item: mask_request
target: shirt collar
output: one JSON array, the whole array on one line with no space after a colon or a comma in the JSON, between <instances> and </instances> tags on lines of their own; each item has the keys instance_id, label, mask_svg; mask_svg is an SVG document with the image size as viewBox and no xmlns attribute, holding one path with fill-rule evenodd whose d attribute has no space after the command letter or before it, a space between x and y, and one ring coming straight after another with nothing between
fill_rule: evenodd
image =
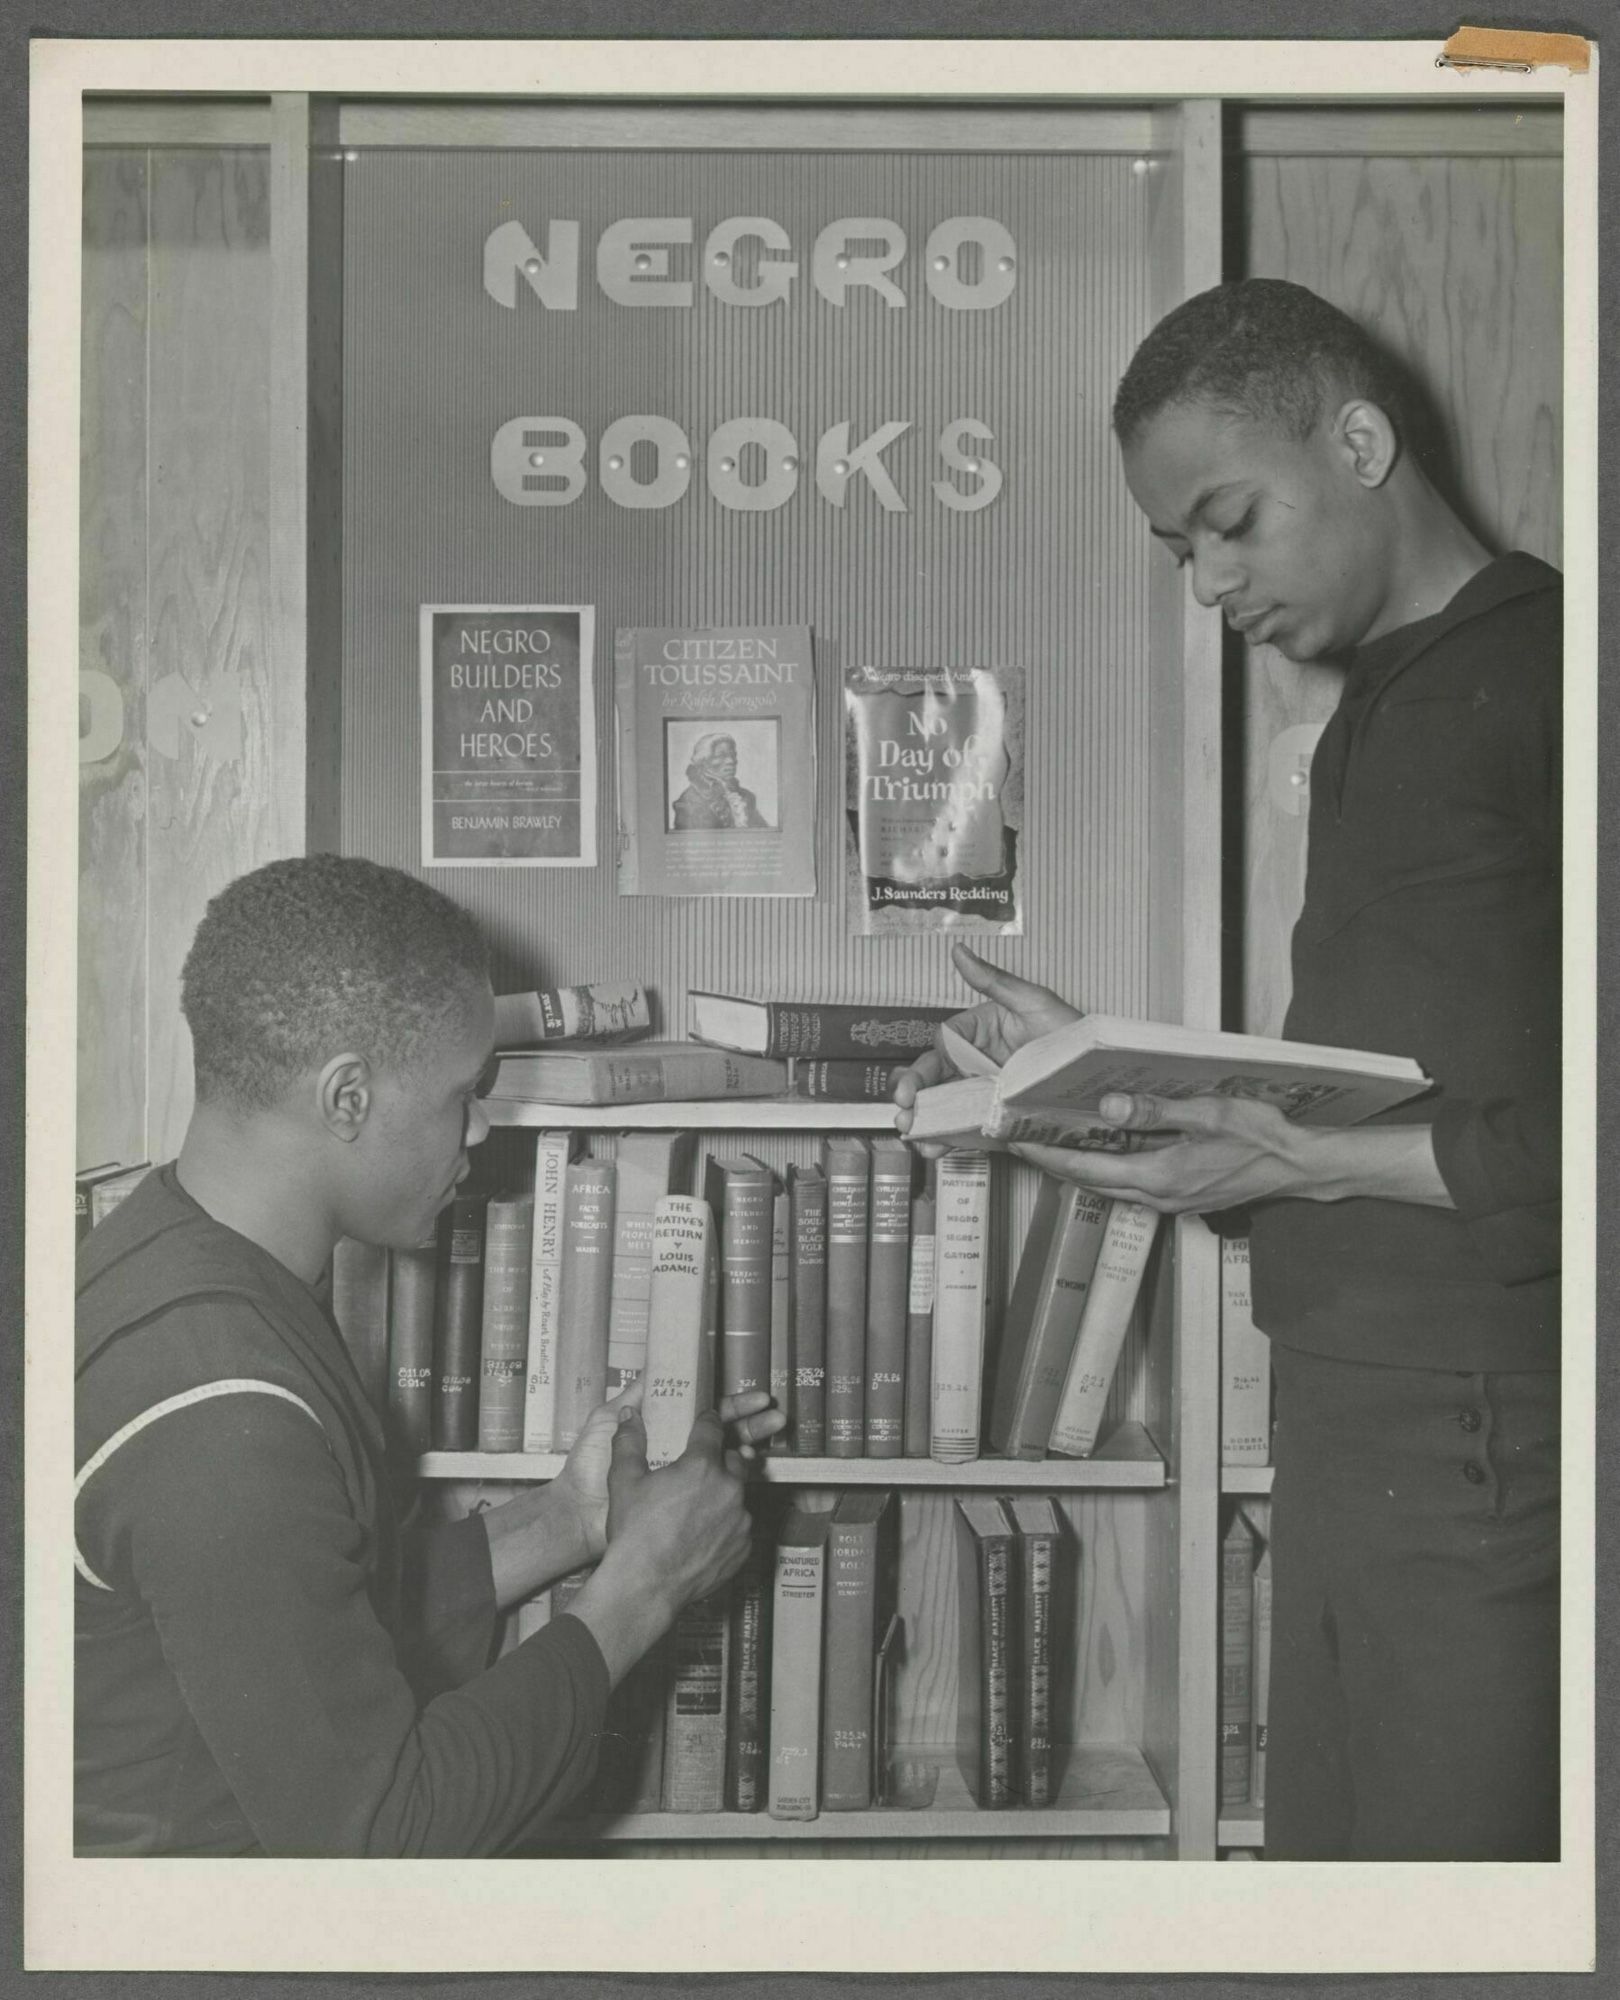
<instances>
[{"instance_id":1,"label":"shirt collar","mask_svg":"<svg viewBox=\"0 0 1620 2000\"><path fill-rule=\"evenodd\" d=\"M1517 550L1492 560L1467 580L1440 611L1389 632L1356 648L1350 658L1345 694L1368 699L1421 657L1436 641L1450 631L1514 599L1561 587L1561 574L1539 558Z\"/></svg>"}]
</instances>

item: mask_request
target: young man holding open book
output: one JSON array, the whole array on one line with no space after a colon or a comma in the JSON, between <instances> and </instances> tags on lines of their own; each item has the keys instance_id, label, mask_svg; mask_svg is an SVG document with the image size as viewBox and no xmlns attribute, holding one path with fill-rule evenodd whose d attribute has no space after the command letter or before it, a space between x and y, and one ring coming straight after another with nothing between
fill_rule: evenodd
<instances>
[{"instance_id":1,"label":"young man holding open book","mask_svg":"<svg viewBox=\"0 0 1620 2000\"><path fill-rule=\"evenodd\" d=\"M680 1613L735 1572L750 1547L739 1459L781 1426L762 1393L698 1416L682 1456L649 1472L637 1389L591 1413L559 1477L508 1505L426 1533L410 1519L413 1468L394 1457L318 1288L338 1238L409 1249L469 1172L469 1152L488 1132L479 1094L491 1067L493 1008L482 939L469 916L415 878L360 860L323 855L271 864L232 883L208 905L183 973L183 1004L193 1041L198 1101L181 1151L86 1239L78 1259L75 1834L79 1854L467 1855L500 1851L583 1788L594 1769L609 1691ZM497 1610L592 1562L597 1567L562 1614L486 1669ZM743 1443L728 1451L721 1422L737 1423Z\"/></svg>"},{"instance_id":2,"label":"young man holding open book","mask_svg":"<svg viewBox=\"0 0 1620 2000\"><path fill-rule=\"evenodd\" d=\"M1241 1096L1104 1097L1103 1123L1151 1142L1131 1153L1018 1146L1035 1164L1085 1187L1175 1213L1250 1209L1255 1320L1271 1336L1277 1384L1272 1673L1265 1835L1267 1856L1303 1859L1545 1859L1558 1855L1558 1516L1560 1180L1561 586L1556 571L1522 553L1492 559L1435 489L1412 453L1404 384L1353 322L1298 286L1251 279L1191 299L1148 336L1122 382L1113 414L1128 484L1156 536L1192 574L1194 594L1252 643L1345 668L1345 689L1312 764L1308 885L1294 940L1290 1038L1413 1057L1435 1088L1359 1127L1319 1130ZM1079 1016L1056 996L958 950L958 970L987 999L953 1024L994 1062ZM896 1088L902 1107L949 1070L940 1051L921 1058Z\"/></svg>"}]
</instances>

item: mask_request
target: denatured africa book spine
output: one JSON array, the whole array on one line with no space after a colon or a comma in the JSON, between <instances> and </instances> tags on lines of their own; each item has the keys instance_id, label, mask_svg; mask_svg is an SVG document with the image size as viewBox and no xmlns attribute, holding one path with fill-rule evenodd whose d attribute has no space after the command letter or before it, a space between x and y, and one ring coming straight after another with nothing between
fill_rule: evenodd
<instances>
[{"instance_id":1,"label":"denatured africa book spine","mask_svg":"<svg viewBox=\"0 0 1620 2000\"><path fill-rule=\"evenodd\" d=\"M1097 1444L1109 1392L1145 1274L1159 1219L1157 1212L1140 1204L1116 1201L1112 1204L1050 1435L1050 1451L1067 1456L1089 1457Z\"/></svg>"},{"instance_id":2,"label":"denatured africa book spine","mask_svg":"<svg viewBox=\"0 0 1620 2000\"><path fill-rule=\"evenodd\" d=\"M861 1457L865 1444L866 1322L870 1149L859 1137L838 1137L824 1143L822 1161L828 1188L827 1227L826 1362L827 1453L834 1457Z\"/></svg>"},{"instance_id":3,"label":"denatured africa book spine","mask_svg":"<svg viewBox=\"0 0 1620 2000\"><path fill-rule=\"evenodd\" d=\"M926 1458L930 1451L933 1334L936 1256L934 1162L927 1161L925 1188L912 1198L905 1374L904 1456Z\"/></svg>"},{"instance_id":4,"label":"denatured africa book spine","mask_svg":"<svg viewBox=\"0 0 1620 2000\"><path fill-rule=\"evenodd\" d=\"M985 1334L990 1168L987 1154L962 1150L945 1155L938 1163L936 1185L936 1277L933 1339L930 1456L940 1463L962 1463L979 1456Z\"/></svg>"},{"instance_id":5,"label":"denatured africa book spine","mask_svg":"<svg viewBox=\"0 0 1620 2000\"><path fill-rule=\"evenodd\" d=\"M555 1448L558 1347L560 1330L564 1216L567 1169L577 1150L577 1135L568 1131L541 1131L536 1138L534 1208L522 1450L531 1453L549 1453Z\"/></svg>"},{"instance_id":6,"label":"denatured africa book spine","mask_svg":"<svg viewBox=\"0 0 1620 2000\"><path fill-rule=\"evenodd\" d=\"M484 1288L480 1364L478 1448L483 1451L516 1452L522 1448L526 1379L534 1202L532 1195L518 1194L491 1199L486 1215Z\"/></svg>"},{"instance_id":7,"label":"denatured africa book spine","mask_svg":"<svg viewBox=\"0 0 1620 2000\"><path fill-rule=\"evenodd\" d=\"M367 1396L375 1408L382 1409L387 1395L389 1316L389 1250L345 1236L333 1249L331 1313L339 1328Z\"/></svg>"},{"instance_id":8,"label":"denatured africa book spine","mask_svg":"<svg viewBox=\"0 0 1620 2000\"><path fill-rule=\"evenodd\" d=\"M478 1366L482 1319L485 1195L458 1196L440 1220L438 1288L435 1305L436 1354L432 1443L437 1450L466 1451L477 1449Z\"/></svg>"},{"instance_id":9,"label":"denatured africa book spine","mask_svg":"<svg viewBox=\"0 0 1620 2000\"><path fill-rule=\"evenodd\" d=\"M903 1450L912 1167L912 1151L899 1138L877 1137L871 1143L871 1164L865 1347L867 1375L865 1388L864 1447L867 1458L901 1457Z\"/></svg>"},{"instance_id":10,"label":"denatured africa book spine","mask_svg":"<svg viewBox=\"0 0 1620 2000\"><path fill-rule=\"evenodd\" d=\"M566 1169L556 1425L556 1449L571 1449L592 1410L603 1401L606 1393L607 1351L616 1173L613 1161L588 1159L572 1163Z\"/></svg>"},{"instance_id":11,"label":"denatured africa book spine","mask_svg":"<svg viewBox=\"0 0 1620 2000\"><path fill-rule=\"evenodd\" d=\"M820 1166L791 1165L787 1171L790 1202L790 1309L793 1382L792 1451L805 1456L823 1456L826 1448L826 1259L827 1183Z\"/></svg>"},{"instance_id":12,"label":"denatured africa book spine","mask_svg":"<svg viewBox=\"0 0 1620 2000\"><path fill-rule=\"evenodd\" d=\"M416 1457L431 1449L433 1425L436 1267L436 1244L432 1240L416 1249L391 1251L389 1346L389 1401L396 1433L409 1455Z\"/></svg>"}]
</instances>

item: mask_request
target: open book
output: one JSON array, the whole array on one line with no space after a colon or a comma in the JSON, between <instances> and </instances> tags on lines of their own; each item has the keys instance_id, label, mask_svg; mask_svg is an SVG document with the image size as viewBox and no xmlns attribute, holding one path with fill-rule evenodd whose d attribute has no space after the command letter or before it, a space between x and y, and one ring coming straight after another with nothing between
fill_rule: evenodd
<instances>
[{"instance_id":1,"label":"open book","mask_svg":"<svg viewBox=\"0 0 1620 2000\"><path fill-rule=\"evenodd\" d=\"M1127 1151L1156 1143L1156 1135L1122 1131L1100 1123L1100 1101L1108 1093L1143 1094L1172 1099L1211 1095L1262 1100L1303 1123L1350 1126L1424 1092L1430 1080L1410 1058L1093 1014L1023 1045L1000 1068L948 1026L941 1029L942 1047L962 1076L918 1091L909 1139L1051 1144L1083 1149Z\"/></svg>"}]
</instances>

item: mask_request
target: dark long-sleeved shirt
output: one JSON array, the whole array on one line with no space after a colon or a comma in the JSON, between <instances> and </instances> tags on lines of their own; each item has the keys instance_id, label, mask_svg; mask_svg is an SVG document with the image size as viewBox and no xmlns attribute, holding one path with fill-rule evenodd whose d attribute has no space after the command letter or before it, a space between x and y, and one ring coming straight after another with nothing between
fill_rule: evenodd
<instances>
[{"instance_id":1,"label":"dark long-sleeved shirt","mask_svg":"<svg viewBox=\"0 0 1620 2000\"><path fill-rule=\"evenodd\" d=\"M181 1189L171 1166L154 1174L84 1242L78 1284L75 1713L75 1845L80 1854L469 1855L499 1851L584 1786L593 1771L608 1689L606 1665L587 1627L563 1615L485 1671L496 1611L486 1533L476 1518L428 1531L411 1520L409 1468L393 1461L345 1346L315 1293L258 1246L209 1218Z\"/></svg>"},{"instance_id":2,"label":"dark long-sleeved shirt","mask_svg":"<svg viewBox=\"0 0 1620 2000\"><path fill-rule=\"evenodd\" d=\"M1437 614L1361 647L1312 763L1307 889L1292 948L1293 994L1284 1032L1295 1039L1411 1055L1434 1080L1436 1090L1374 1123L1431 1123L1435 1157L1455 1210L1380 1200L1258 1203L1251 1216L1255 1319L1276 1341L1327 1356L1463 1372L1557 1368L1560 1240L1562 587L1556 570L1518 553L1489 563Z\"/></svg>"}]
</instances>

